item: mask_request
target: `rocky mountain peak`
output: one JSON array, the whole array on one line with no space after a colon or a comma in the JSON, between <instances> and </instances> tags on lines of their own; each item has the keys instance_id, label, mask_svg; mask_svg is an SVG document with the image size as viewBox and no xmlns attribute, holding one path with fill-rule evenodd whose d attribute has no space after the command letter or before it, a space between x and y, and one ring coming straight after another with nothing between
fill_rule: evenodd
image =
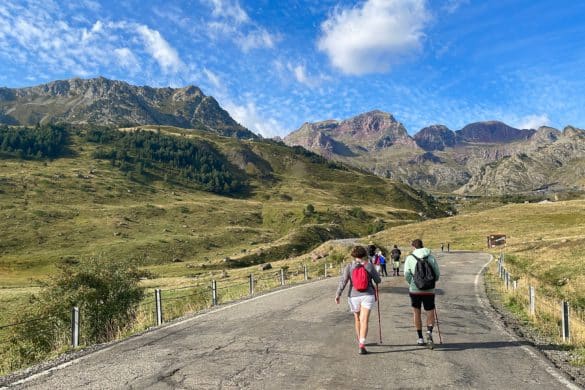
<instances>
[{"instance_id":1,"label":"rocky mountain peak","mask_svg":"<svg viewBox=\"0 0 585 390\"><path fill-rule=\"evenodd\" d=\"M248 138L257 138L257 136L237 123L217 102L213 97L204 95L198 87L192 85L182 88L158 88L135 86L122 81L112 80L102 77L90 79L80 79L60 80L37 86L18 89L0 88L0 123L33 125L39 122L66 122L75 124L88 123L123 126L136 125L167 125L188 128L196 128L217 133L221 135Z\"/></svg>"},{"instance_id":2,"label":"rocky mountain peak","mask_svg":"<svg viewBox=\"0 0 585 390\"><path fill-rule=\"evenodd\" d=\"M570 126L567 126L563 129L562 136L566 138L571 138L578 137L580 138L585 137L585 130L577 128L574 127L569 125Z\"/></svg>"},{"instance_id":3,"label":"rocky mountain peak","mask_svg":"<svg viewBox=\"0 0 585 390\"><path fill-rule=\"evenodd\" d=\"M443 150L447 147L453 147L456 143L456 136L454 132L444 125L433 125L421 129L413 138L420 147L427 151Z\"/></svg>"},{"instance_id":4,"label":"rocky mountain peak","mask_svg":"<svg viewBox=\"0 0 585 390\"><path fill-rule=\"evenodd\" d=\"M509 126L504 123L497 121L486 121L482 122L478 122L467 125L462 129L456 132L458 140L458 142L477 143L504 143L530 139L529 138L535 133L535 130L520 130Z\"/></svg>"},{"instance_id":5,"label":"rocky mountain peak","mask_svg":"<svg viewBox=\"0 0 585 390\"><path fill-rule=\"evenodd\" d=\"M305 123L297 130L285 137L285 143L292 145L299 145L314 151L328 156L332 153L345 156L363 153L369 151L389 148L395 145L399 145L411 148L417 148L416 143L408 134L403 125L390 114L379 110L373 110L342 121L330 120L313 123Z\"/></svg>"}]
</instances>

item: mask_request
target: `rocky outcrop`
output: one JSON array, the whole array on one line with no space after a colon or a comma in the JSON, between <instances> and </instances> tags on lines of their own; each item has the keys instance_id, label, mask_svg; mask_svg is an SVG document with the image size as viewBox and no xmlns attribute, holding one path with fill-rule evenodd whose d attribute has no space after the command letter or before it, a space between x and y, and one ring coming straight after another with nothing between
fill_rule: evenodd
<instances>
[{"instance_id":1,"label":"rocky outcrop","mask_svg":"<svg viewBox=\"0 0 585 390\"><path fill-rule=\"evenodd\" d=\"M551 128L541 128L535 133L525 149L518 149L515 153L493 162L484 165L466 184L455 192L464 194L468 193L484 195L495 195L552 191L583 190L585 186L585 131L568 125L562 132Z\"/></svg>"},{"instance_id":2,"label":"rocky outcrop","mask_svg":"<svg viewBox=\"0 0 585 390\"><path fill-rule=\"evenodd\" d=\"M468 125L456 132L457 139L457 143L507 143L516 141L527 140L535 133L535 130L522 130L511 127L501 122L495 121L488 121L486 122L477 122Z\"/></svg>"},{"instance_id":3,"label":"rocky outcrop","mask_svg":"<svg viewBox=\"0 0 585 390\"><path fill-rule=\"evenodd\" d=\"M434 125L421 129L413 138L420 147L427 151L443 150L448 147L454 147L456 144L456 136L454 132L444 125Z\"/></svg>"},{"instance_id":4,"label":"rocky outcrop","mask_svg":"<svg viewBox=\"0 0 585 390\"><path fill-rule=\"evenodd\" d=\"M390 114L376 110L342 121L330 120L314 123L305 123L297 130L289 134L283 141L287 144L293 146L299 145L315 152L331 158L338 156L347 157L355 157L371 152L394 147L417 149L417 145L407 132L403 125Z\"/></svg>"},{"instance_id":5,"label":"rocky outcrop","mask_svg":"<svg viewBox=\"0 0 585 390\"><path fill-rule=\"evenodd\" d=\"M400 180L410 185L430 191L493 195L552 190L585 189L585 138L584 131L570 126L561 131L550 127L542 127L538 129L517 129L498 121L476 122L454 131L443 125L435 125L423 128L414 137L410 137L403 126L392 115L378 111L374 111L341 121L332 120L315 123L307 123L284 139L290 145L300 145L326 157L369 170L375 174Z\"/></svg>"},{"instance_id":6,"label":"rocky outcrop","mask_svg":"<svg viewBox=\"0 0 585 390\"><path fill-rule=\"evenodd\" d=\"M100 77L93 79L81 79L61 80L33 87L16 89L4 88L0 89L0 123L27 125L42 123L65 122L75 124L93 124L123 126L150 125L167 125L188 128L195 128L212 132L225 136L231 136L241 138L257 138L257 136L236 122L226 111L222 109L213 97L204 95L200 89L194 86L182 88L158 88L133 86L125 82Z\"/></svg>"}]
</instances>

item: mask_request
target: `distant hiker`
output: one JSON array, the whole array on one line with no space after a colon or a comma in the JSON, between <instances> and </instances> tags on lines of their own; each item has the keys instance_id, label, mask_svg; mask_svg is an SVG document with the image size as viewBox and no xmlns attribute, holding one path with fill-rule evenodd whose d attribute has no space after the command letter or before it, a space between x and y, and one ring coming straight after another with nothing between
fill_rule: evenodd
<instances>
[{"instance_id":1,"label":"distant hiker","mask_svg":"<svg viewBox=\"0 0 585 390\"><path fill-rule=\"evenodd\" d=\"M450 243L447 243L447 252L450 252Z\"/></svg>"},{"instance_id":2,"label":"distant hiker","mask_svg":"<svg viewBox=\"0 0 585 390\"><path fill-rule=\"evenodd\" d=\"M378 249L377 254L379 257L379 262L381 269L381 271L380 276L384 276L388 277L387 268L387 264L386 259L380 249Z\"/></svg>"},{"instance_id":3,"label":"distant hiker","mask_svg":"<svg viewBox=\"0 0 585 390\"><path fill-rule=\"evenodd\" d=\"M373 263L376 270L380 275L381 272L381 260L380 255L381 253L379 249L377 247L373 258Z\"/></svg>"},{"instance_id":4,"label":"distant hiker","mask_svg":"<svg viewBox=\"0 0 585 390\"><path fill-rule=\"evenodd\" d=\"M399 272L400 260L401 252L395 244L391 252L391 256L393 268L393 276L399 276Z\"/></svg>"},{"instance_id":5,"label":"distant hiker","mask_svg":"<svg viewBox=\"0 0 585 390\"><path fill-rule=\"evenodd\" d=\"M367 257L369 261L373 264L376 250L376 246L372 244L370 244L366 247L367 253Z\"/></svg>"},{"instance_id":6,"label":"distant hiker","mask_svg":"<svg viewBox=\"0 0 585 390\"><path fill-rule=\"evenodd\" d=\"M354 260L344 268L335 297L335 302L339 304L341 295L348 282L350 283L348 294L348 302L350 310L354 315L356 334L359 346L359 354L367 354L365 343L368 331L368 324L370 312L376 301L376 288L373 283L379 284L381 279L374 267L368 260L368 255L366 249L361 246L355 246L350 253Z\"/></svg>"},{"instance_id":7,"label":"distant hiker","mask_svg":"<svg viewBox=\"0 0 585 390\"><path fill-rule=\"evenodd\" d=\"M441 243L441 252L445 251L444 250L444 243Z\"/></svg>"},{"instance_id":8,"label":"distant hiker","mask_svg":"<svg viewBox=\"0 0 585 390\"><path fill-rule=\"evenodd\" d=\"M429 249L423 247L423 243L419 238L412 241L413 252L407 256L404 266L404 274L406 281L409 285L409 293L413 309L414 323L418 338L417 345L425 345L422 332L421 305L423 306L426 313L427 337L426 343L432 348L433 344L432 333L435 321L435 295L434 282L439 280L440 273L438 264L435 258ZM423 279L430 280L433 287L423 286Z\"/></svg>"}]
</instances>

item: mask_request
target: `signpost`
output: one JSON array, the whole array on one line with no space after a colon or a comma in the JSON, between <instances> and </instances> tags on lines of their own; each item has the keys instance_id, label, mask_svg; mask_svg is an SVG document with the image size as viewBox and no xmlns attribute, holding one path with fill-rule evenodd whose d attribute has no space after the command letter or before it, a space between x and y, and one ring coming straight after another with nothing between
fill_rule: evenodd
<instances>
[{"instance_id":1,"label":"signpost","mask_svg":"<svg viewBox=\"0 0 585 390\"><path fill-rule=\"evenodd\" d=\"M487 237L487 242L488 248L492 248L497 246L501 246L506 244L506 235L504 234L492 234L488 236Z\"/></svg>"}]
</instances>

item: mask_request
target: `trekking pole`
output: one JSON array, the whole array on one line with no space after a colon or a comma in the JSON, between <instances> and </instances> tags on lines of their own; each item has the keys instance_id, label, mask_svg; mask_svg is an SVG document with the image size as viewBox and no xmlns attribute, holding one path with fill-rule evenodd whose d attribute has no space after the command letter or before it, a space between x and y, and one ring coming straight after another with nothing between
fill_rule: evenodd
<instances>
[{"instance_id":1,"label":"trekking pole","mask_svg":"<svg viewBox=\"0 0 585 390\"><path fill-rule=\"evenodd\" d=\"M437 328L437 332L438 330L440 344L442 344L442 340L441 333L440 329L439 320L436 307L435 308L434 312L435 314L435 321Z\"/></svg>"},{"instance_id":2,"label":"trekking pole","mask_svg":"<svg viewBox=\"0 0 585 390\"><path fill-rule=\"evenodd\" d=\"M377 301L378 320L379 324L379 343L382 344L382 336L381 327L380 310L380 306L379 289L377 284L375 289Z\"/></svg>"}]
</instances>

